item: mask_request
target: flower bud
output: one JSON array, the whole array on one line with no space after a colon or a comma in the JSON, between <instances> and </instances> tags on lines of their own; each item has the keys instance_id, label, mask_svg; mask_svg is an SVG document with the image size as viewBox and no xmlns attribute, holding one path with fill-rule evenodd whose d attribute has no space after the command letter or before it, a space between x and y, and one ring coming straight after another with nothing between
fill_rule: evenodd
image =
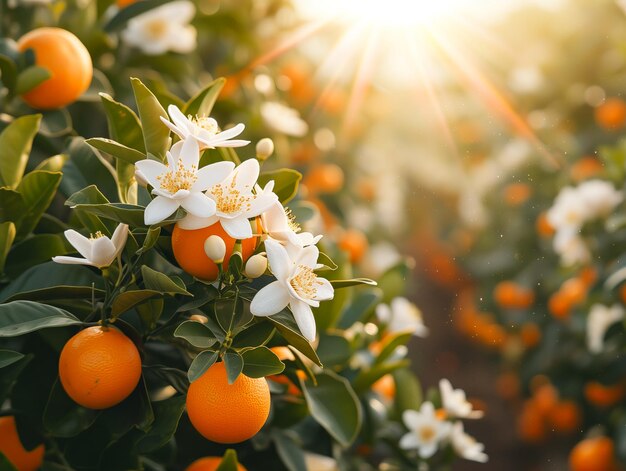
<instances>
[{"instance_id":1,"label":"flower bud","mask_svg":"<svg viewBox=\"0 0 626 471\"><path fill-rule=\"evenodd\" d=\"M263 161L273 154L274 150L274 144L271 138L264 138L257 142L256 149L256 156L258 159Z\"/></svg>"},{"instance_id":2,"label":"flower bud","mask_svg":"<svg viewBox=\"0 0 626 471\"><path fill-rule=\"evenodd\" d=\"M198 322L202 324L206 324L208 321L207 317L199 314L194 314L190 316L190 320L193 321Z\"/></svg>"},{"instance_id":3,"label":"flower bud","mask_svg":"<svg viewBox=\"0 0 626 471\"><path fill-rule=\"evenodd\" d=\"M256 254L249 258L245 266L244 273L248 278L254 279L259 277L264 274L267 268L268 264L267 258L262 254Z\"/></svg>"},{"instance_id":4,"label":"flower bud","mask_svg":"<svg viewBox=\"0 0 626 471\"><path fill-rule=\"evenodd\" d=\"M204 250L206 254L214 263L218 264L223 262L225 255L226 251L226 247L225 243L221 237L214 235L212 235L206 239L204 243Z\"/></svg>"}]
</instances>

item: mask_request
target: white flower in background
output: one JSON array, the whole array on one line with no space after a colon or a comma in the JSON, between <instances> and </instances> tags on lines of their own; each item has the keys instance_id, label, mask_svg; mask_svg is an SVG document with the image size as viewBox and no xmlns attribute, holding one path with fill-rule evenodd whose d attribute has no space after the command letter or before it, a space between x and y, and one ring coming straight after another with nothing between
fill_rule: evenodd
<instances>
[{"instance_id":1,"label":"white flower in background","mask_svg":"<svg viewBox=\"0 0 626 471\"><path fill-rule=\"evenodd\" d=\"M326 456L308 452L304 452L304 458L307 470L316 471L340 471L336 461L333 458Z\"/></svg>"},{"instance_id":2,"label":"white flower in background","mask_svg":"<svg viewBox=\"0 0 626 471\"><path fill-rule=\"evenodd\" d=\"M604 338L609 328L614 324L624 319L625 313L624 308L617 304L610 307L600 304L594 304L590 309L587 321L587 345L589 350L593 353L601 353L604 347Z\"/></svg>"},{"instance_id":3,"label":"white flower in background","mask_svg":"<svg viewBox=\"0 0 626 471\"><path fill-rule=\"evenodd\" d=\"M623 201L623 195L621 191L615 189L612 184L606 181L596 179L585 181L578 186L577 190L584 205L587 209L587 211L591 218L604 217L608 216L615 207Z\"/></svg>"},{"instance_id":4,"label":"white flower in background","mask_svg":"<svg viewBox=\"0 0 626 471\"><path fill-rule=\"evenodd\" d=\"M452 446L457 455L465 459L482 463L486 463L488 461L488 457L484 452L484 445L478 442L471 436L465 433L462 422L456 422L452 427L450 437Z\"/></svg>"},{"instance_id":5,"label":"white flower in background","mask_svg":"<svg viewBox=\"0 0 626 471\"><path fill-rule=\"evenodd\" d=\"M298 111L278 102L266 102L261 105L260 112L264 122L268 127L277 132L296 137L303 137L308 131L308 124L300 118Z\"/></svg>"},{"instance_id":6,"label":"white flower in background","mask_svg":"<svg viewBox=\"0 0 626 471\"><path fill-rule=\"evenodd\" d=\"M51 4L52 0L8 0L7 5L10 8L15 8L19 6L27 7L37 5L47 5Z\"/></svg>"},{"instance_id":7,"label":"white flower in background","mask_svg":"<svg viewBox=\"0 0 626 471\"><path fill-rule=\"evenodd\" d=\"M575 187L564 187L559 192L552 207L547 212L547 221L558 231L565 229L574 230L579 230L582 226L589 218L589 213L588 208L583 202L580 194Z\"/></svg>"},{"instance_id":8,"label":"white flower in background","mask_svg":"<svg viewBox=\"0 0 626 471\"><path fill-rule=\"evenodd\" d=\"M474 410L472 404L467 401L465 392L461 389L454 389L448 379L441 379L439 383L443 407L449 416L456 418L480 418L483 416L483 412Z\"/></svg>"},{"instance_id":9,"label":"white flower in background","mask_svg":"<svg viewBox=\"0 0 626 471\"><path fill-rule=\"evenodd\" d=\"M279 242L269 239L265 243L270 269L276 280L263 288L253 298L250 309L254 316L269 316L279 312L289 305L297 324L305 338L311 341L315 340L316 326L311 307L318 307L320 301L333 299L334 289L328 280L319 277L312 271L316 268L319 251L314 245L301 249L296 258L292 259L286 249Z\"/></svg>"},{"instance_id":10,"label":"white flower in background","mask_svg":"<svg viewBox=\"0 0 626 471\"><path fill-rule=\"evenodd\" d=\"M246 239L252 237L253 233L248 219L258 216L278 201L278 197L272 192L273 182L269 182L265 189L260 192L252 193L260 172L260 167L257 159L249 159L242 163L220 180L214 180L213 185L206 189L206 196L214 202L216 210L210 217L200 217L194 214L189 214L179 222L181 228L191 230L203 228L214 224L218 221L229 236L236 239Z\"/></svg>"},{"instance_id":11,"label":"white flower in background","mask_svg":"<svg viewBox=\"0 0 626 471\"><path fill-rule=\"evenodd\" d=\"M183 0L178 0L155 8L129 19L127 26L121 33L122 40L128 44L139 49L147 55L158 55L170 51L181 53L187 53L193 51L196 47L196 29L189 24L195 15L195 7L191 1Z\"/></svg>"},{"instance_id":12,"label":"white flower in background","mask_svg":"<svg viewBox=\"0 0 626 471\"><path fill-rule=\"evenodd\" d=\"M221 132L216 120L206 116L192 116L186 117L176 105L169 105L168 113L172 121L171 122L161 116L161 120L168 128L182 139L193 138L198 141L200 150L219 147L241 147L247 145L251 141L243 140L232 140L231 138L235 137L242 133L245 128L244 124L240 123L229 129Z\"/></svg>"},{"instance_id":13,"label":"white flower in background","mask_svg":"<svg viewBox=\"0 0 626 471\"><path fill-rule=\"evenodd\" d=\"M424 458L428 458L435 454L441 441L445 440L449 436L451 424L448 422L440 420L436 415L434 407L431 402L424 402L419 411L411 410L405 410L402 416L403 421L409 432L400 439L399 446L403 449L417 449L420 457Z\"/></svg>"},{"instance_id":14,"label":"white flower in background","mask_svg":"<svg viewBox=\"0 0 626 471\"><path fill-rule=\"evenodd\" d=\"M428 328L424 325L421 311L412 303L407 299L403 297L396 297L391 301L390 305L380 304L376 307L376 314L379 321L387 325L387 330L393 333L403 331L411 330L415 336L426 337L428 334Z\"/></svg>"},{"instance_id":15,"label":"white flower in background","mask_svg":"<svg viewBox=\"0 0 626 471\"><path fill-rule=\"evenodd\" d=\"M370 277L375 278L379 277L384 272L400 262L402 258L395 246L388 242L378 242L372 246L367 252L363 261L361 267Z\"/></svg>"},{"instance_id":16,"label":"white flower in background","mask_svg":"<svg viewBox=\"0 0 626 471\"><path fill-rule=\"evenodd\" d=\"M140 179L147 181L153 188L152 193L157 196L147 205L144 215L144 221L147 226L164 220L176 211L179 207L183 207L189 215L206 218L214 215L216 211L216 202L207 196L203 192L226 178L232 171L235 165L231 162L218 162L198 169L199 159L199 149L198 144L193 138L175 143L167 154L168 166L156 160L147 159L136 162L136 173Z\"/></svg>"},{"instance_id":17,"label":"white flower in background","mask_svg":"<svg viewBox=\"0 0 626 471\"><path fill-rule=\"evenodd\" d=\"M561 263L565 266L569 266L588 263L591 258L591 253L584 240L579 234L577 230L570 230L568 227L557 232L553 240L553 247L556 253L560 255L561 259Z\"/></svg>"},{"instance_id":18,"label":"white flower in background","mask_svg":"<svg viewBox=\"0 0 626 471\"><path fill-rule=\"evenodd\" d=\"M300 232L300 226L296 223L289 210L285 209L278 200L266 211L261 215L263 228L271 239L275 240L285 246L290 244L296 247L301 248L311 245L315 245L322 237L321 235L315 236L308 232Z\"/></svg>"},{"instance_id":19,"label":"white flower in background","mask_svg":"<svg viewBox=\"0 0 626 471\"><path fill-rule=\"evenodd\" d=\"M118 256L122 250L126 242L128 234L128 225L124 224L119 224L115 230L111 238L105 236L99 231L94 235L88 238L73 230L66 230L64 234L67 239L72 245L84 258L80 258L64 256L58 256L52 257L53 262L64 264L75 264L88 265L100 268L108 267Z\"/></svg>"}]
</instances>

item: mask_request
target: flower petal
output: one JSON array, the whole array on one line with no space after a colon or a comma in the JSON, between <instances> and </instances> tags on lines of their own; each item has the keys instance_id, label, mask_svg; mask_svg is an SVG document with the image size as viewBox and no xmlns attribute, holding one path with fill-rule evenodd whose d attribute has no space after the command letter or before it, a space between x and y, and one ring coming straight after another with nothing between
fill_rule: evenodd
<instances>
[{"instance_id":1,"label":"flower petal","mask_svg":"<svg viewBox=\"0 0 626 471\"><path fill-rule=\"evenodd\" d=\"M418 439L416 435L412 433L408 433L401 437L399 444L400 448L407 450L410 449L415 449L419 448L420 444Z\"/></svg>"},{"instance_id":2,"label":"flower petal","mask_svg":"<svg viewBox=\"0 0 626 471\"><path fill-rule=\"evenodd\" d=\"M92 242L92 253L89 260L96 266L100 268L109 266L116 257L116 248L108 237L99 237Z\"/></svg>"},{"instance_id":3,"label":"flower petal","mask_svg":"<svg viewBox=\"0 0 626 471\"><path fill-rule=\"evenodd\" d=\"M334 289L330 282L327 279L318 277L317 280L316 291L315 296L312 298L317 301L323 301L333 299L334 295Z\"/></svg>"},{"instance_id":4,"label":"flower petal","mask_svg":"<svg viewBox=\"0 0 626 471\"><path fill-rule=\"evenodd\" d=\"M180 142L183 142L178 159L178 163L183 165L187 169L195 167L197 171L200 155L199 154L200 152L198 143L196 139L186 139Z\"/></svg>"},{"instance_id":5,"label":"flower petal","mask_svg":"<svg viewBox=\"0 0 626 471\"><path fill-rule=\"evenodd\" d=\"M292 299L290 303L290 307L300 331L305 338L311 342L315 340L316 332L316 326L314 317L310 306L302 301Z\"/></svg>"},{"instance_id":6,"label":"flower petal","mask_svg":"<svg viewBox=\"0 0 626 471\"><path fill-rule=\"evenodd\" d=\"M216 223L219 219L215 216L213 216L206 218L197 217L191 214L187 214L182 220L178 221L179 227L186 230L195 230L204 228L212 225Z\"/></svg>"},{"instance_id":7,"label":"flower petal","mask_svg":"<svg viewBox=\"0 0 626 471\"><path fill-rule=\"evenodd\" d=\"M304 248L300 251L297 258L294 262L297 265L303 265L312 269L316 267L319 256L319 249L315 246L311 245Z\"/></svg>"},{"instance_id":8,"label":"flower petal","mask_svg":"<svg viewBox=\"0 0 626 471\"><path fill-rule=\"evenodd\" d=\"M91 247L92 241L74 230L70 229L65 231L64 234L66 238L71 244L81 255L87 259L91 259Z\"/></svg>"},{"instance_id":9,"label":"flower petal","mask_svg":"<svg viewBox=\"0 0 626 471\"><path fill-rule=\"evenodd\" d=\"M252 300L250 307L251 313L256 316L267 316L275 314L284 309L290 301L290 297L285 287L279 281L274 281L258 291Z\"/></svg>"},{"instance_id":10,"label":"flower petal","mask_svg":"<svg viewBox=\"0 0 626 471\"><path fill-rule=\"evenodd\" d=\"M170 117L176 126L177 127L188 134L192 132L192 124L189 120L176 105L170 104L167 110Z\"/></svg>"},{"instance_id":11,"label":"flower petal","mask_svg":"<svg viewBox=\"0 0 626 471\"><path fill-rule=\"evenodd\" d=\"M290 279L294 266L285 249L281 244L268 238L265 242L265 247L271 272L277 279L283 283L286 283L289 277Z\"/></svg>"},{"instance_id":12,"label":"flower petal","mask_svg":"<svg viewBox=\"0 0 626 471\"><path fill-rule=\"evenodd\" d=\"M251 142L250 141L244 140L230 140L226 141L221 141L217 143L214 144L214 147L242 147L247 145Z\"/></svg>"},{"instance_id":13,"label":"flower petal","mask_svg":"<svg viewBox=\"0 0 626 471\"><path fill-rule=\"evenodd\" d=\"M245 211L245 215L250 218L255 217L259 215L268 209L274 204L278 201L278 197L274 193L268 192L263 192L255 197L250 203L250 208Z\"/></svg>"},{"instance_id":14,"label":"flower petal","mask_svg":"<svg viewBox=\"0 0 626 471\"><path fill-rule=\"evenodd\" d=\"M145 159L139 161L135 163L135 168L140 172L142 176L152 187L157 188L161 187L160 183L157 177L165 173L169 170L167 166L157 161L149 159Z\"/></svg>"},{"instance_id":15,"label":"flower petal","mask_svg":"<svg viewBox=\"0 0 626 471\"><path fill-rule=\"evenodd\" d=\"M124 246L127 240L129 228L127 224L119 224L116 228L111 238L111 240L116 249L116 257L120 253Z\"/></svg>"},{"instance_id":16,"label":"flower petal","mask_svg":"<svg viewBox=\"0 0 626 471\"><path fill-rule=\"evenodd\" d=\"M225 180L228 176L235 169L235 164L231 162L223 161L202 167L198 170L196 182L192 185L191 190L193 192L200 191L204 191L217 184Z\"/></svg>"},{"instance_id":17,"label":"flower petal","mask_svg":"<svg viewBox=\"0 0 626 471\"><path fill-rule=\"evenodd\" d=\"M232 175L235 180L235 186L238 190L249 194L252 190L259 176L260 171L260 167L259 163L256 159L252 158L241 163L235 170Z\"/></svg>"},{"instance_id":18,"label":"flower petal","mask_svg":"<svg viewBox=\"0 0 626 471\"><path fill-rule=\"evenodd\" d=\"M155 224L164 220L175 212L179 206L179 202L162 196L157 196L147 206L144 213L144 223L147 225Z\"/></svg>"},{"instance_id":19,"label":"flower petal","mask_svg":"<svg viewBox=\"0 0 626 471\"><path fill-rule=\"evenodd\" d=\"M161 116L160 118L163 124L165 124L168 128L182 139L186 138L188 134L182 129L178 127L174 124L165 118Z\"/></svg>"},{"instance_id":20,"label":"flower petal","mask_svg":"<svg viewBox=\"0 0 626 471\"><path fill-rule=\"evenodd\" d=\"M214 215L216 210L216 203L203 193L190 193L188 196L180 201L181 206L190 214L193 214L194 216L206 218Z\"/></svg>"},{"instance_id":21,"label":"flower petal","mask_svg":"<svg viewBox=\"0 0 626 471\"><path fill-rule=\"evenodd\" d=\"M414 410L408 409L402 413L402 419L405 425L408 429L413 430L417 429L421 423L421 418L420 413Z\"/></svg>"},{"instance_id":22,"label":"flower petal","mask_svg":"<svg viewBox=\"0 0 626 471\"><path fill-rule=\"evenodd\" d=\"M171 39L169 47L172 51L180 53L188 53L192 51L196 48L196 41L197 33L196 28L190 25L186 25L177 31L176 35L171 36Z\"/></svg>"},{"instance_id":23,"label":"flower petal","mask_svg":"<svg viewBox=\"0 0 626 471\"><path fill-rule=\"evenodd\" d=\"M247 218L243 217L238 217L231 219L220 219L221 224L223 228L229 236L239 240L247 239L253 236L252 230L249 222Z\"/></svg>"},{"instance_id":24,"label":"flower petal","mask_svg":"<svg viewBox=\"0 0 626 471\"><path fill-rule=\"evenodd\" d=\"M96 266L91 262L84 258L73 257L63 256L56 256L51 258L55 263L68 264L74 264L83 265Z\"/></svg>"}]
</instances>

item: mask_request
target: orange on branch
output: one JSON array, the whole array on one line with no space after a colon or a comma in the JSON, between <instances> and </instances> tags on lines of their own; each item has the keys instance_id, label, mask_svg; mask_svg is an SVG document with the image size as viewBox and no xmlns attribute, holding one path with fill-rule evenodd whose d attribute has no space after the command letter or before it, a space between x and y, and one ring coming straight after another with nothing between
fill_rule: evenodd
<instances>
[{"instance_id":1,"label":"orange on branch","mask_svg":"<svg viewBox=\"0 0 626 471\"><path fill-rule=\"evenodd\" d=\"M392 375L390 374L386 374L376 381L372 386L372 390L381 396L389 400L394 400L396 393L396 385Z\"/></svg>"},{"instance_id":2,"label":"orange on branch","mask_svg":"<svg viewBox=\"0 0 626 471\"><path fill-rule=\"evenodd\" d=\"M598 437L585 439L579 442L571 451L569 457L569 461L570 471L613 471L616 469L615 462L613 441L607 437L602 436Z\"/></svg>"},{"instance_id":3,"label":"orange on branch","mask_svg":"<svg viewBox=\"0 0 626 471\"><path fill-rule=\"evenodd\" d=\"M524 309L530 307L534 302L535 297L533 291L512 281L502 281L495 286L493 295L496 302L500 307L507 309Z\"/></svg>"},{"instance_id":4,"label":"orange on branch","mask_svg":"<svg viewBox=\"0 0 626 471\"><path fill-rule=\"evenodd\" d=\"M549 413L549 420L552 426L560 433L571 433L575 431L580 427L582 414L580 408L576 402L569 400L565 401L562 401L556 404Z\"/></svg>"},{"instance_id":5,"label":"orange on branch","mask_svg":"<svg viewBox=\"0 0 626 471\"><path fill-rule=\"evenodd\" d=\"M131 394L139 382L141 375L141 359L137 348L133 342L115 327L94 326L83 330L71 338L64 346L59 359L59 375L62 386L68 395L81 406L92 409L104 409L109 408L121 402Z\"/></svg>"},{"instance_id":6,"label":"orange on branch","mask_svg":"<svg viewBox=\"0 0 626 471\"><path fill-rule=\"evenodd\" d=\"M355 229L351 229L344 232L340 238L338 244L339 248L348 254L351 263L357 263L361 261L366 253L368 248L368 240L364 233Z\"/></svg>"},{"instance_id":7,"label":"orange on branch","mask_svg":"<svg viewBox=\"0 0 626 471\"><path fill-rule=\"evenodd\" d=\"M533 323L525 323L522 327L520 331L520 338L522 342L527 348L531 348L536 346L541 340L542 335L541 331L537 325Z\"/></svg>"},{"instance_id":8,"label":"orange on branch","mask_svg":"<svg viewBox=\"0 0 626 471\"><path fill-rule=\"evenodd\" d=\"M527 402L522 410L517 422L518 432L522 440L531 443L537 443L543 440L546 436L546 432L547 432L542 414L532 403Z\"/></svg>"},{"instance_id":9,"label":"orange on branch","mask_svg":"<svg viewBox=\"0 0 626 471\"><path fill-rule=\"evenodd\" d=\"M204 457L195 461L188 466L184 471L216 471L222 462L222 458L218 457ZM238 463L237 469L240 471L246 471L246 468L242 465Z\"/></svg>"},{"instance_id":10,"label":"orange on branch","mask_svg":"<svg viewBox=\"0 0 626 471\"><path fill-rule=\"evenodd\" d=\"M604 166L597 158L589 156L585 156L575 162L570 169L570 175L573 181L579 182L594 177L603 172Z\"/></svg>"},{"instance_id":11,"label":"orange on branch","mask_svg":"<svg viewBox=\"0 0 626 471\"><path fill-rule=\"evenodd\" d=\"M226 246L226 251L223 264L227 267L237 241L226 233L221 224L218 222L202 229L192 230L181 229L177 222L174 228L171 239L172 248L176 261L184 271L198 278L208 281L213 281L217 279L219 272L218 267L206 254L204 250L204 243L209 236L216 235L223 239ZM241 241L242 249L242 256L244 263L253 254L259 237L254 236ZM260 233L259 222L255 222L257 228L253 233Z\"/></svg>"},{"instance_id":12,"label":"orange on branch","mask_svg":"<svg viewBox=\"0 0 626 471\"><path fill-rule=\"evenodd\" d=\"M39 109L54 109L66 106L77 100L88 88L91 82L93 74L93 68L91 58L87 49L74 34L64 29L51 27L43 27L32 30L20 38L18 42L18 49L23 52L31 48L35 55L35 65L45 68L51 73L51 77L21 96L29 106Z\"/></svg>"},{"instance_id":13,"label":"orange on branch","mask_svg":"<svg viewBox=\"0 0 626 471\"><path fill-rule=\"evenodd\" d=\"M515 183L507 186L504 190L504 199L506 203L510 206L514 207L519 206L526 202L530 198L532 194L532 190L529 184L521 183Z\"/></svg>"},{"instance_id":14,"label":"orange on branch","mask_svg":"<svg viewBox=\"0 0 626 471\"><path fill-rule=\"evenodd\" d=\"M587 401L591 404L598 407L604 408L612 406L621 401L626 395L626 383L625 381L612 385L605 385L596 381L592 381L585 384L584 389L584 395Z\"/></svg>"},{"instance_id":15,"label":"orange on branch","mask_svg":"<svg viewBox=\"0 0 626 471\"><path fill-rule=\"evenodd\" d=\"M271 399L268 383L265 378L252 378L240 374L233 384L228 384L226 369L223 361L214 364L199 378L190 385L186 399L187 413L192 424L199 433L209 440L219 443L238 443L253 437L264 425L269 415Z\"/></svg>"},{"instance_id":16,"label":"orange on branch","mask_svg":"<svg viewBox=\"0 0 626 471\"><path fill-rule=\"evenodd\" d=\"M20 441L16 426L14 417L10 416L0 417L0 451L18 471L35 471L41 467L45 450L44 445L41 444L31 450L26 450Z\"/></svg>"},{"instance_id":17,"label":"orange on branch","mask_svg":"<svg viewBox=\"0 0 626 471\"><path fill-rule=\"evenodd\" d=\"M626 122L626 102L619 98L614 97L608 99L602 104L595 109L595 118L597 123L603 128L610 131L614 131L624 126Z\"/></svg>"},{"instance_id":18,"label":"orange on branch","mask_svg":"<svg viewBox=\"0 0 626 471\"><path fill-rule=\"evenodd\" d=\"M555 234L555 230L548 220L546 212L542 212L538 217L536 221L536 230L538 234L542 237L547 238L551 237Z\"/></svg>"},{"instance_id":19,"label":"orange on branch","mask_svg":"<svg viewBox=\"0 0 626 471\"><path fill-rule=\"evenodd\" d=\"M321 164L311 169L305 178L303 183L312 194L323 193L328 193L330 194L338 192L344 185L344 172L338 165L327 163L325 164Z\"/></svg>"}]
</instances>

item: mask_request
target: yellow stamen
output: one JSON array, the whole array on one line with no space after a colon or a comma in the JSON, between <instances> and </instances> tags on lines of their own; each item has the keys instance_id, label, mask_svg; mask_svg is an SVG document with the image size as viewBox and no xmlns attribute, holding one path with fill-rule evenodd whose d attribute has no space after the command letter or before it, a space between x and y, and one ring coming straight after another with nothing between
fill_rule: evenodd
<instances>
[{"instance_id":1,"label":"yellow stamen","mask_svg":"<svg viewBox=\"0 0 626 471\"><path fill-rule=\"evenodd\" d=\"M242 194L236 187L236 176L229 185L218 184L212 187L210 191L216 202L217 211L225 214L229 214L244 210L249 210L251 207L251 203L254 199L254 195L250 195Z\"/></svg>"},{"instance_id":2,"label":"yellow stamen","mask_svg":"<svg viewBox=\"0 0 626 471\"><path fill-rule=\"evenodd\" d=\"M295 214L294 216L292 212L289 208L285 208L285 213L287 217L287 222L288 226L293 232L298 233L302 230L300 226L296 221Z\"/></svg>"},{"instance_id":3,"label":"yellow stamen","mask_svg":"<svg viewBox=\"0 0 626 471\"><path fill-rule=\"evenodd\" d=\"M95 234L91 233L90 234L90 240L94 240L98 239L102 237L105 237L103 233L101 231L97 231Z\"/></svg>"},{"instance_id":4,"label":"yellow stamen","mask_svg":"<svg viewBox=\"0 0 626 471\"><path fill-rule=\"evenodd\" d=\"M192 123L213 135L217 134L220 131L215 120L207 116L203 115L199 115L193 116L189 115L188 118Z\"/></svg>"},{"instance_id":5,"label":"yellow stamen","mask_svg":"<svg viewBox=\"0 0 626 471\"><path fill-rule=\"evenodd\" d=\"M311 299L317 294L317 285L322 285L323 283L317 280L317 275L314 273L312 268L303 265L299 265L299 272L290 280L290 284L297 294L304 298Z\"/></svg>"},{"instance_id":6,"label":"yellow stamen","mask_svg":"<svg viewBox=\"0 0 626 471\"><path fill-rule=\"evenodd\" d=\"M192 186L197 180L197 169L195 165L193 165L189 168L185 168L184 166L179 166L175 172L170 170L157 177L162 189L174 194L179 190L190 190Z\"/></svg>"},{"instance_id":7,"label":"yellow stamen","mask_svg":"<svg viewBox=\"0 0 626 471\"><path fill-rule=\"evenodd\" d=\"M422 441L423 442L427 442L432 441L436 434L435 430L431 427L422 427L419 431L419 435Z\"/></svg>"},{"instance_id":8,"label":"yellow stamen","mask_svg":"<svg viewBox=\"0 0 626 471\"><path fill-rule=\"evenodd\" d=\"M163 20L159 19L155 19L146 25L146 30L147 28L148 35L154 38L159 38L163 36L167 30L167 22Z\"/></svg>"}]
</instances>

